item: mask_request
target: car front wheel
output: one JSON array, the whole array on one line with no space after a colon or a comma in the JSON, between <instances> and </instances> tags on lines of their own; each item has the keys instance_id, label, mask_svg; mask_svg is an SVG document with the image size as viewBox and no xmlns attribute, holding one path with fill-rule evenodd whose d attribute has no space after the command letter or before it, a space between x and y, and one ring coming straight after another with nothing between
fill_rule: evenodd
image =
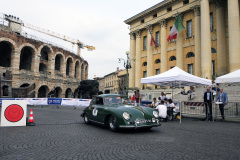
<instances>
[{"instance_id":1,"label":"car front wheel","mask_svg":"<svg viewBox=\"0 0 240 160\"><path fill-rule=\"evenodd\" d=\"M86 124L90 124L90 122L88 118L88 114L85 113L84 116L84 121Z\"/></svg>"},{"instance_id":2,"label":"car front wheel","mask_svg":"<svg viewBox=\"0 0 240 160\"><path fill-rule=\"evenodd\" d=\"M117 122L116 124L117 120L116 117L112 116L108 119L108 125L110 130L113 131L117 131Z\"/></svg>"}]
</instances>

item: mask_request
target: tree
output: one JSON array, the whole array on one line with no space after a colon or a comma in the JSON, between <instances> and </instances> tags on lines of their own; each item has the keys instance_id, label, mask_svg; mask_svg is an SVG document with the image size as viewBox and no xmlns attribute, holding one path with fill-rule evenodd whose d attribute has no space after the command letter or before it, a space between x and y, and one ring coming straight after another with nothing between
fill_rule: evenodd
<instances>
[{"instance_id":1,"label":"tree","mask_svg":"<svg viewBox=\"0 0 240 160\"><path fill-rule=\"evenodd\" d=\"M83 98L87 99L92 98L93 95L97 95L97 94L99 90L99 85L98 81L94 80L82 80L80 83L79 87L78 88L79 98Z\"/></svg>"}]
</instances>

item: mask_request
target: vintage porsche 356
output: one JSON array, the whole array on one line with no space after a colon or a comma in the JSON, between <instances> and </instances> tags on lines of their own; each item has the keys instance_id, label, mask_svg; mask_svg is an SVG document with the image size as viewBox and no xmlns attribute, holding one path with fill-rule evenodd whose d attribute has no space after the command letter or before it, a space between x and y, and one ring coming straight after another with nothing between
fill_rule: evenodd
<instances>
[{"instance_id":1,"label":"vintage porsche 356","mask_svg":"<svg viewBox=\"0 0 240 160\"><path fill-rule=\"evenodd\" d=\"M159 115L157 111L151 108L147 107L139 106L135 106L130 104L124 103L124 102L121 96L117 94L103 94L97 96L93 98L89 106L84 109L82 114L81 115L84 119L85 124L90 124L91 122L100 124L108 126L111 131L115 131L122 128L132 128L136 129L138 128L142 128L151 129L149 128L160 126L159 119Z\"/></svg>"}]
</instances>

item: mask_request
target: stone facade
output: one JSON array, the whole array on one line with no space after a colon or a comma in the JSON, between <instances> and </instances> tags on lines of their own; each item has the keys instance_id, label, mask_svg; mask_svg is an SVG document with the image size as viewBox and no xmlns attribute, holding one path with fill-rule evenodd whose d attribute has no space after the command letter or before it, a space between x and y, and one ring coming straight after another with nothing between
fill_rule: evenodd
<instances>
[{"instance_id":1,"label":"stone facade","mask_svg":"<svg viewBox=\"0 0 240 160\"><path fill-rule=\"evenodd\" d=\"M142 89L143 85L141 85L140 80L145 76L152 76L156 74L164 72L175 66L177 66L182 69L197 76L205 78L213 79L218 76L234 71L240 68L240 53L239 10L239 0L165 0L126 20L125 23L130 25L130 59L136 59L136 63L132 65L132 69L129 70L130 78L129 87L135 87ZM174 23L177 15L179 15L182 19L185 29L178 33L177 39L169 42L167 42L167 38ZM151 36L150 31L155 40L159 42L156 48L150 45Z\"/></svg>"},{"instance_id":2,"label":"stone facade","mask_svg":"<svg viewBox=\"0 0 240 160\"><path fill-rule=\"evenodd\" d=\"M48 97L48 96L61 98L65 97L69 98L77 95L77 89L79 85L81 80L88 79L88 62L82 58L70 52L56 46L32 39L26 37L11 31L7 26L0 25L0 73L1 75L7 71L10 71L12 74L12 87L17 88L28 87L32 85L35 86L33 97Z\"/></svg>"}]
</instances>

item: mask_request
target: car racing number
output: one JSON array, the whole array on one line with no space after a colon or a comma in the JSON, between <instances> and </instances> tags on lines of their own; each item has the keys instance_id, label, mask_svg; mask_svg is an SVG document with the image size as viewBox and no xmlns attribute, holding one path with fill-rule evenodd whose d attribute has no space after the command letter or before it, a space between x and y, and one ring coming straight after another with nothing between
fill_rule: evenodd
<instances>
[{"instance_id":1,"label":"car racing number","mask_svg":"<svg viewBox=\"0 0 240 160\"><path fill-rule=\"evenodd\" d=\"M98 112L98 107L95 107L92 112L92 113L94 117L97 116Z\"/></svg>"}]
</instances>

